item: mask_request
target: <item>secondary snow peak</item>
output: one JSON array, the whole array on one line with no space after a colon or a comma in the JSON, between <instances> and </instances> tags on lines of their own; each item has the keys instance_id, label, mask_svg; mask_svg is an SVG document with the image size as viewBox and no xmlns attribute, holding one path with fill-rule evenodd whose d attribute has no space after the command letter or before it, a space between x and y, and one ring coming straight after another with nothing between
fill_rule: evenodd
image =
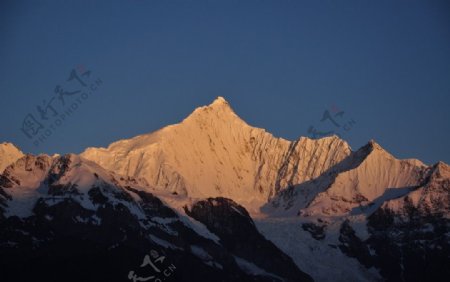
<instances>
[{"instance_id":1,"label":"secondary snow peak","mask_svg":"<svg viewBox=\"0 0 450 282\"><path fill-rule=\"evenodd\" d=\"M378 155L382 156L386 158L395 158L379 144L373 139L371 139L366 145L362 147L358 150L357 154L361 155L365 155L365 157L364 158L369 156L370 155L374 156Z\"/></svg>"}]
</instances>

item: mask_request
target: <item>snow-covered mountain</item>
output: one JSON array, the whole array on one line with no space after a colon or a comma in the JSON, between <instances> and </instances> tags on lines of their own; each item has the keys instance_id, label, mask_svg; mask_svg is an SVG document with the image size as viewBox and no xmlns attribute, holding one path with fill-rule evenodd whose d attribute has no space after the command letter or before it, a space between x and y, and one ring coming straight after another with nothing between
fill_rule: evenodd
<instances>
[{"instance_id":1,"label":"snow-covered mountain","mask_svg":"<svg viewBox=\"0 0 450 282\"><path fill-rule=\"evenodd\" d=\"M313 281L310 277L298 269L291 259L260 234L245 209L232 201L221 198L208 200L214 204L207 209L207 215L216 214L214 221L228 217L240 224L234 225L223 223L210 232L203 224L204 204L196 203L184 209L189 215L175 211L150 192L151 188L144 181L120 176L76 155L71 154L60 157L26 155L8 167L0 177L0 273L1 281L29 281L44 278L48 281L145 281L151 278L167 281ZM230 230L233 234L240 230L247 230L245 237L229 237ZM234 244L245 246L245 251L234 248ZM146 254L153 262L146 262ZM149 267L141 269L151 263L153 270Z\"/></svg>"},{"instance_id":2,"label":"snow-covered mountain","mask_svg":"<svg viewBox=\"0 0 450 282\"><path fill-rule=\"evenodd\" d=\"M197 198L220 196L230 198L252 210L255 211L277 193L289 187L315 178L350 155L350 147L346 142L336 137L330 137L317 140L302 137L295 141L288 141L274 136L262 129L250 126L237 116L224 98L218 97L212 104L198 108L179 124L168 126L155 132L116 142L105 148L89 148L80 155L93 161L105 168L126 175L145 178L149 184L157 188Z\"/></svg>"},{"instance_id":3,"label":"snow-covered mountain","mask_svg":"<svg viewBox=\"0 0 450 282\"><path fill-rule=\"evenodd\" d=\"M429 167L416 159L398 160L372 140L367 145L352 153L344 160L317 178L300 184L281 192L267 203L262 209L275 218L257 221L263 234L276 243L283 251L292 256L299 266L320 281L377 281L381 279L387 281L445 281L449 274L446 266L450 263L450 167L441 162ZM316 262L321 262L320 266L309 265L301 259L306 256ZM356 259L363 267L354 266L350 258ZM295 244L296 240L301 240L307 244ZM351 264L353 271L347 269ZM295 232L296 239L291 238ZM348 257L343 259L342 253ZM311 238L306 238L308 232Z\"/></svg>"},{"instance_id":4,"label":"snow-covered mountain","mask_svg":"<svg viewBox=\"0 0 450 282\"><path fill-rule=\"evenodd\" d=\"M252 127L237 116L225 99L219 97L212 104L198 108L179 124L171 125L154 132L115 142L105 148L89 148L79 155L70 154L65 156L24 155L11 144L3 144L4 150L0 152L0 161L6 168L0 177L0 263L12 276L23 264L58 263L62 274L73 263L81 265L90 273L99 271L80 257L79 250L103 261L124 256L135 264L138 256L155 247L182 266L174 277L179 281L213 280L227 281L309 281L311 277L317 281L446 281L449 275L450 255L450 166L441 162L430 167L415 159L398 160L373 140L354 152L346 142L335 136L318 139L301 138L291 141L275 137L263 129ZM115 273L123 273L131 264L114 262ZM50 250L56 255L49 260L43 259ZM75 240L75 247L68 247L68 240ZM29 273L42 274L42 269L37 268ZM85 280L86 276L74 276L74 280ZM108 280L117 280L118 275L111 275ZM109 269L106 263L99 266L103 270ZM37 248L39 256L32 255ZM64 257L66 261L53 258Z\"/></svg>"},{"instance_id":5,"label":"snow-covered mountain","mask_svg":"<svg viewBox=\"0 0 450 282\"><path fill-rule=\"evenodd\" d=\"M11 164L24 155L14 144L5 142L4 143L0 143L0 173L2 173L5 168L9 165Z\"/></svg>"},{"instance_id":6,"label":"snow-covered mountain","mask_svg":"<svg viewBox=\"0 0 450 282\"><path fill-rule=\"evenodd\" d=\"M301 214L305 216L318 215L334 215L355 214L373 211L376 206L387 200L407 194L424 181L429 168L419 161L414 159L398 160L386 151L372 139L367 145L352 153L343 161L319 177L311 181L305 182L279 194L266 208L269 212L286 215Z\"/></svg>"},{"instance_id":7,"label":"snow-covered mountain","mask_svg":"<svg viewBox=\"0 0 450 282\"><path fill-rule=\"evenodd\" d=\"M438 214L444 217L450 218L450 166L442 162L440 162L426 170L426 178L423 183L404 196L387 201L385 201L381 207L382 210L400 215L407 216L411 209L417 209L422 214L434 215Z\"/></svg>"}]
</instances>

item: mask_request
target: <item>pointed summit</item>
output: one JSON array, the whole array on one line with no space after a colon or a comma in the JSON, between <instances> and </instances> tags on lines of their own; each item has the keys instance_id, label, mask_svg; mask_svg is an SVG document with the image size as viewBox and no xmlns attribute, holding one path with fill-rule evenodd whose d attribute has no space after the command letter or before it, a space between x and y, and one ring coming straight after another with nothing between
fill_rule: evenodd
<instances>
[{"instance_id":1,"label":"pointed summit","mask_svg":"<svg viewBox=\"0 0 450 282\"><path fill-rule=\"evenodd\" d=\"M368 143L367 145L373 149L385 150L373 139L371 139Z\"/></svg>"},{"instance_id":2,"label":"pointed summit","mask_svg":"<svg viewBox=\"0 0 450 282\"><path fill-rule=\"evenodd\" d=\"M450 178L450 166L447 164L441 161L440 161L434 165L433 166L433 174L437 176L437 177L441 177Z\"/></svg>"},{"instance_id":3,"label":"pointed summit","mask_svg":"<svg viewBox=\"0 0 450 282\"><path fill-rule=\"evenodd\" d=\"M211 105L220 105L224 104L229 105L229 104L226 100L226 99L221 96L218 96L212 103Z\"/></svg>"},{"instance_id":4,"label":"pointed summit","mask_svg":"<svg viewBox=\"0 0 450 282\"><path fill-rule=\"evenodd\" d=\"M208 108L217 110L220 109L224 109L229 110L232 112L234 112L231 107L227 100L221 96L218 96L212 103L207 106L200 108Z\"/></svg>"},{"instance_id":5,"label":"pointed summit","mask_svg":"<svg viewBox=\"0 0 450 282\"><path fill-rule=\"evenodd\" d=\"M367 156L374 153L382 153L388 156L393 157L389 152L388 152L380 145L373 139L371 139L368 143L359 149L356 153Z\"/></svg>"},{"instance_id":6,"label":"pointed summit","mask_svg":"<svg viewBox=\"0 0 450 282\"><path fill-rule=\"evenodd\" d=\"M219 96L210 104L196 108L183 122L183 123L194 120L198 122L203 122L206 120L213 120L225 122L237 121L245 123L234 111L229 104L223 97Z\"/></svg>"},{"instance_id":7,"label":"pointed summit","mask_svg":"<svg viewBox=\"0 0 450 282\"><path fill-rule=\"evenodd\" d=\"M232 110L230 105L228 101L224 98L222 96L218 96L218 97L214 99L215 100L208 105L207 105L197 108L198 109L202 109L206 108L213 109L227 108L231 110Z\"/></svg>"}]
</instances>

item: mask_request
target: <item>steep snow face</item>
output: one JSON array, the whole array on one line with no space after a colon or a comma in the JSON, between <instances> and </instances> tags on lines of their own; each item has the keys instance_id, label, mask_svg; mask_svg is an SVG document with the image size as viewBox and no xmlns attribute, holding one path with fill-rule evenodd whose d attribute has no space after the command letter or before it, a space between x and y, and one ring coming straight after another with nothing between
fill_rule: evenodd
<instances>
[{"instance_id":1,"label":"steep snow face","mask_svg":"<svg viewBox=\"0 0 450 282\"><path fill-rule=\"evenodd\" d=\"M20 158L24 156L24 154L14 145L10 143L1 143L0 146L0 173L2 173L6 167L14 162Z\"/></svg>"},{"instance_id":2,"label":"steep snow face","mask_svg":"<svg viewBox=\"0 0 450 282\"><path fill-rule=\"evenodd\" d=\"M223 196L230 198L245 206L252 212L278 192L290 186L315 178L348 156L351 151L347 143L337 137L330 137L317 140L313 140L303 137L293 142L273 136L262 129L250 126L237 116L225 99L219 97L211 105L198 108L179 124L166 127L156 132L113 143L107 148L89 148L80 155L120 174L144 178L154 187L198 198Z\"/></svg>"},{"instance_id":3,"label":"steep snow face","mask_svg":"<svg viewBox=\"0 0 450 282\"><path fill-rule=\"evenodd\" d=\"M407 194L412 189L420 185L424 179L427 167L419 161L411 160L398 160L391 155L375 142L371 141L365 146L353 153L343 161L316 179L301 184L281 194L268 205L266 205L265 210L276 215L294 215L299 213L306 216L319 215L334 215L355 214L372 212L382 203L387 200Z\"/></svg>"},{"instance_id":4,"label":"steep snow face","mask_svg":"<svg viewBox=\"0 0 450 282\"><path fill-rule=\"evenodd\" d=\"M360 165L353 169L338 174L329 188L324 192L319 194L307 207L307 213L321 212L327 214L338 214L347 213L358 207L366 205L380 198L387 200L393 189L415 187L421 184L425 167L419 164L419 166L412 162L399 160L395 158L387 152L376 143L372 141L363 150L369 150L370 152Z\"/></svg>"},{"instance_id":5,"label":"steep snow face","mask_svg":"<svg viewBox=\"0 0 450 282\"><path fill-rule=\"evenodd\" d=\"M407 216L409 211L413 208L422 214L429 215L434 215L439 214L448 219L450 219L450 166L440 161L439 163L430 168L429 176L424 184L408 194L404 196L385 202L381 208L400 215Z\"/></svg>"}]
</instances>

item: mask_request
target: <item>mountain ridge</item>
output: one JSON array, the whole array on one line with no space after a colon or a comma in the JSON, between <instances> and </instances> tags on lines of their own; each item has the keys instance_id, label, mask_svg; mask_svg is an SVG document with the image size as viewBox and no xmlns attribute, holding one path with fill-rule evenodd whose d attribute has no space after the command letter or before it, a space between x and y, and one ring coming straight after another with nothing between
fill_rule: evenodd
<instances>
[{"instance_id":1,"label":"mountain ridge","mask_svg":"<svg viewBox=\"0 0 450 282\"><path fill-rule=\"evenodd\" d=\"M209 105L197 108L179 124L171 125L151 133L112 143L106 148L89 148L79 155L96 162L107 169L111 169L126 175L143 177L156 188L194 197L212 197L221 196L231 198L250 209L265 202L280 191L290 186L318 176L324 171L346 157L351 151L350 146L344 141L335 136L315 140L303 137L293 141L275 137L263 129L250 126L235 113L225 99L219 97Z\"/></svg>"},{"instance_id":2,"label":"mountain ridge","mask_svg":"<svg viewBox=\"0 0 450 282\"><path fill-rule=\"evenodd\" d=\"M344 140L336 136L313 139L302 137L292 141L275 137L263 129L250 126L238 116L224 98L219 97L209 105L198 108L180 122L149 133L111 143L107 148L87 148L82 154L54 155L18 155L5 163L6 167L0 175L0 224L5 225L5 244L0 245L11 253L15 243L25 249L40 233L36 223L53 226L52 218L62 215L55 224L60 235L68 236L59 224L67 225L70 231L79 232L82 224L97 226L101 217L97 212L122 219L118 223L123 229L130 219L133 231L126 235L133 237L146 232L145 226L138 227L135 220L148 219L145 212L163 217L157 223L162 229L153 229L149 237L139 238L139 243L148 246L148 239L175 256L185 258L192 254L201 260L194 268L199 278L206 273L221 275L220 266L226 265L234 275L253 281L298 277L311 280L303 271L318 281L398 281L408 276L412 282L430 276L436 280L447 275L445 262L450 256L450 166L442 162L429 166L416 159L397 159L373 139L354 152ZM291 265L278 273L270 263L270 255L278 255L279 262ZM225 249L210 242L198 247L199 236L216 243L225 243ZM181 236L163 235L175 225ZM293 260L291 260L260 236L259 231ZM422 269L418 267L432 261L435 266ZM268 253L256 247L261 244L267 246ZM183 221L189 231L177 224L170 223ZM246 238L243 229L251 231L251 238ZM30 232L30 237L18 235L21 231ZM130 240L125 240L126 244L135 244ZM233 281L228 275L224 281ZM248 223L247 229L239 227Z\"/></svg>"}]
</instances>

